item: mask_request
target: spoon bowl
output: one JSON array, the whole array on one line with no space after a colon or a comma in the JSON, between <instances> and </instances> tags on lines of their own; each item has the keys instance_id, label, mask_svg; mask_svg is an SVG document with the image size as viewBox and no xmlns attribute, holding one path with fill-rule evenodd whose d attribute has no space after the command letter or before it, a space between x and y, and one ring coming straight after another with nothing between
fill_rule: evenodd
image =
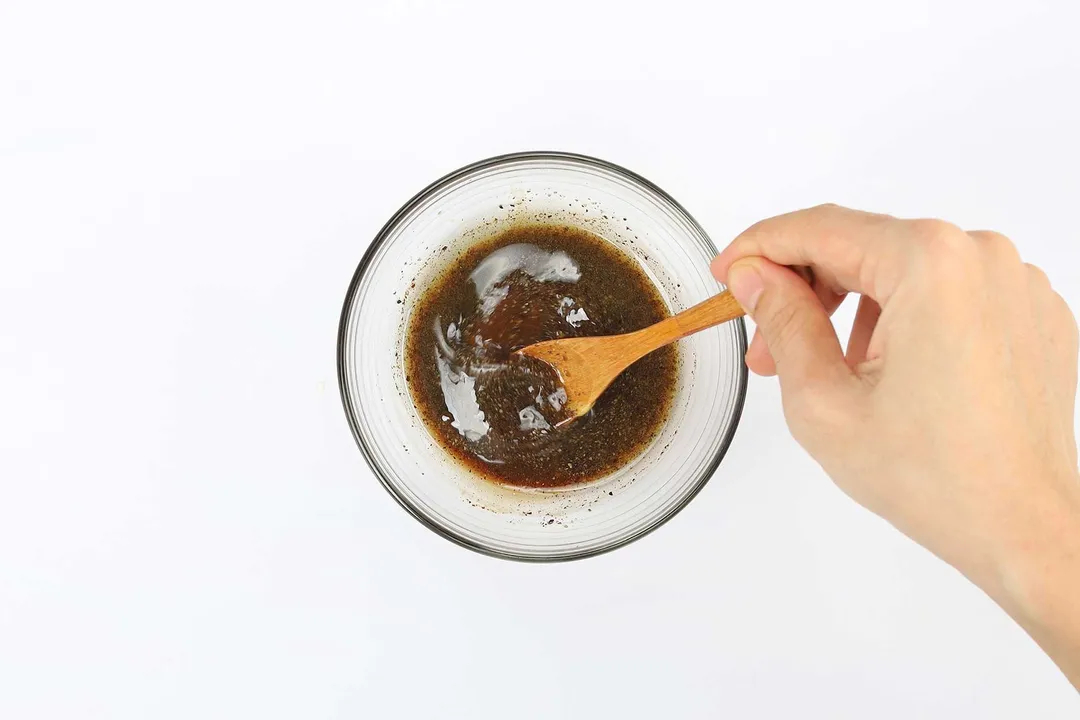
<instances>
[{"instance_id":1,"label":"spoon bowl","mask_svg":"<svg viewBox=\"0 0 1080 720\"><path fill-rule=\"evenodd\" d=\"M743 316L745 312L727 289L695 306L638 331L618 335L560 339L540 342L522 348L519 353L538 359L555 368L561 379L567 396L559 426L587 413L614 379L632 364L649 353L689 335Z\"/></svg>"}]
</instances>

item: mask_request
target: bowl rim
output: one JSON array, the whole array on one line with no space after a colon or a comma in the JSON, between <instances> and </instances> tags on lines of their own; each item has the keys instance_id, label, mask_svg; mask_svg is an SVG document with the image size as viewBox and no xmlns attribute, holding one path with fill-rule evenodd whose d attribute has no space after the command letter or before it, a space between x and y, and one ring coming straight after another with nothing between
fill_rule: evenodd
<instances>
[{"instance_id":1,"label":"bowl rim","mask_svg":"<svg viewBox=\"0 0 1080 720\"><path fill-rule=\"evenodd\" d=\"M391 216L374 237L357 265L344 298L337 335L336 359L339 391L345 414L355 441L367 463L383 487L397 503L413 517L434 533L460 546L481 554L502 559L536 563L563 562L597 556L628 545L651 533L684 509L698 494L713 476L726 454L740 424L748 388L748 370L744 359L748 344L745 321L738 317L736 338L739 346L738 385L731 422L715 454L696 484L682 500L632 534L611 543L577 552L550 556L522 554L500 550L475 541L435 522L416 507L398 490L376 461L361 431L359 420L347 388L346 345L350 312L358 289L375 256L395 226L418 205L434 193L463 177L480 170L524 161L551 160L578 163L612 172L654 193L679 213L700 235L714 255L719 252L704 229L689 212L668 193L644 177L617 164L587 155L562 151L523 151L494 156L465 165L444 175L419 191Z\"/></svg>"}]
</instances>

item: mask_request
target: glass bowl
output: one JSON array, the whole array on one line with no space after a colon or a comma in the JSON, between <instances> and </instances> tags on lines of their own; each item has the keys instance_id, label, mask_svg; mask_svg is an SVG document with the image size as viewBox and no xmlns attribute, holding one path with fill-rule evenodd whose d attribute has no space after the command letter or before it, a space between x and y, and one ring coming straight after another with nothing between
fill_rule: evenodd
<instances>
[{"instance_id":1,"label":"glass bowl","mask_svg":"<svg viewBox=\"0 0 1080 720\"><path fill-rule=\"evenodd\" d=\"M413 197L382 228L362 258L346 294L339 328L337 360L340 390L347 418L363 455L388 492L415 518L447 539L485 554L523 561L554 561L581 558L620 547L652 531L686 506L717 469L737 428L747 387L745 326L741 319L679 341L679 376L669 416L652 443L636 458L606 477L573 488L523 489L499 485L478 476L445 451L427 429L414 406L405 378L403 346L411 310L424 286L468 245L516 223L535 221L573 224L597 234L635 259L654 282L673 313L716 294L722 288L710 274L709 263L717 251L701 227L679 204L649 181L618 166L594 158L557 152L528 152L487 159L448 174Z\"/></svg>"}]
</instances>

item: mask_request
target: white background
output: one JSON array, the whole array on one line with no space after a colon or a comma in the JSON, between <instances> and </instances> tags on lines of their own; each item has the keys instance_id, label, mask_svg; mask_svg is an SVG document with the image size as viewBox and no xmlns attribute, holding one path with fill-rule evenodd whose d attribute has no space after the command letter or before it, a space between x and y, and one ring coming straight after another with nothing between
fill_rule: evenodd
<instances>
[{"instance_id":1,"label":"white background","mask_svg":"<svg viewBox=\"0 0 1080 720\"><path fill-rule=\"evenodd\" d=\"M1080 715L1080 697L1029 639L976 588L836 490L785 432L775 381L754 379L740 431L715 479L683 513L652 536L610 555L555 567L522 565L477 556L436 537L402 512L374 480L348 432L336 389L334 351L340 302L357 261L382 223L421 186L467 161L519 149L562 149L596 155L643 173L688 206L720 245L760 217L824 201L1003 230L1079 309L1080 261L1075 213L1080 190L1080 10L1075 2L559 2L71 2L4 0L0 7L0 715L5 718L1065 718Z\"/></svg>"}]
</instances>

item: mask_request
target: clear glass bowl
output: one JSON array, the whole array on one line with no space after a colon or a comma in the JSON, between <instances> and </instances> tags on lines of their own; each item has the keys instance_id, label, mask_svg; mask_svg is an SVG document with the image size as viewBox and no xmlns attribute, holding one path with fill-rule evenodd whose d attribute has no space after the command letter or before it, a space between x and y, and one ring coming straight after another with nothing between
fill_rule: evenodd
<instances>
[{"instance_id":1,"label":"clear glass bowl","mask_svg":"<svg viewBox=\"0 0 1080 720\"><path fill-rule=\"evenodd\" d=\"M595 233L634 257L653 280L674 313L720 291L708 267L717 250L695 220L667 194L640 176L604 161L567 153L531 152L490 158L453 172L421 191L387 222L362 258L345 297L338 338L338 375L345 412L361 451L386 489L410 514L444 537L473 550L505 558L530 561L568 560L593 555L627 544L663 524L686 505L714 474L732 439L741 414L747 385L745 324L740 319L680 341L680 373L671 412L654 442L635 459L609 476L575 488L528 490L497 485L476 475L457 461L430 435L413 405L403 369L403 345L411 309L428 281L470 243L517 222L535 220L574 224Z\"/></svg>"}]
</instances>

